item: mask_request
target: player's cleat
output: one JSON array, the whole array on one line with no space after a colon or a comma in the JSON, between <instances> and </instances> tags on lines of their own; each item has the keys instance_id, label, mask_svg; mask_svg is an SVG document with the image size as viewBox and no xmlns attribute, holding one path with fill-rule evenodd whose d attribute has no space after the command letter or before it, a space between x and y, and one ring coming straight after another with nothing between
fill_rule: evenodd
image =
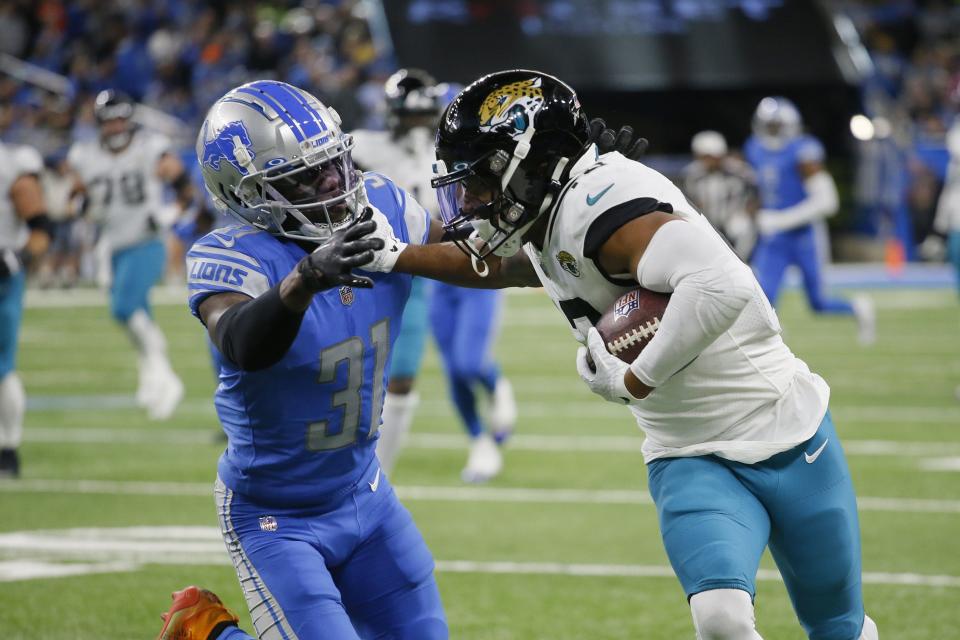
<instances>
[{"instance_id":1,"label":"player's cleat","mask_svg":"<svg viewBox=\"0 0 960 640\"><path fill-rule=\"evenodd\" d=\"M20 464L18 450L11 448L0 449L0 479L7 478L18 478L20 475Z\"/></svg>"},{"instance_id":2,"label":"player's cleat","mask_svg":"<svg viewBox=\"0 0 960 640\"><path fill-rule=\"evenodd\" d=\"M164 375L157 387L155 394L147 408L149 418L153 420L166 420L171 416L183 397L184 389L182 382L171 370Z\"/></svg>"},{"instance_id":3,"label":"player's cleat","mask_svg":"<svg viewBox=\"0 0 960 640\"><path fill-rule=\"evenodd\" d=\"M853 296L851 303L858 326L858 342L864 346L870 346L876 342L876 313L872 299L865 295L861 294Z\"/></svg>"},{"instance_id":4,"label":"player's cleat","mask_svg":"<svg viewBox=\"0 0 960 640\"><path fill-rule=\"evenodd\" d=\"M481 483L486 482L498 475L502 469L503 461L502 454L494 439L490 434L485 432L473 440L470 449L467 463L461 474L462 481L470 483Z\"/></svg>"},{"instance_id":5,"label":"player's cleat","mask_svg":"<svg viewBox=\"0 0 960 640\"><path fill-rule=\"evenodd\" d=\"M222 631L231 626L236 626L239 620L222 602L215 594L210 591L193 586L189 586L180 591L176 591L171 594L173 602L169 610L160 616L165 623L156 640L215 640Z\"/></svg>"},{"instance_id":6,"label":"player's cleat","mask_svg":"<svg viewBox=\"0 0 960 640\"><path fill-rule=\"evenodd\" d=\"M511 383L503 376L499 376L496 383L491 399L491 405L488 419L491 431L497 444L502 444L513 432L518 415L517 407Z\"/></svg>"}]
</instances>

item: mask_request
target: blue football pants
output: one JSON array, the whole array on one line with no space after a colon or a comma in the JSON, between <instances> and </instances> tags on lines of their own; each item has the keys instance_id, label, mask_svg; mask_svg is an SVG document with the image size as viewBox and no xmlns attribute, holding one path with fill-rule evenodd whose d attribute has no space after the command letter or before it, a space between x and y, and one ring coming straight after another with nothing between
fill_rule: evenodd
<instances>
[{"instance_id":1,"label":"blue football pants","mask_svg":"<svg viewBox=\"0 0 960 640\"><path fill-rule=\"evenodd\" d=\"M399 378L414 379L419 371L428 332L428 310L433 282L416 276L412 281L410 294L403 311L400 331L392 349L389 376L391 380Z\"/></svg>"},{"instance_id":2,"label":"blue football pants","mask_svg":"<svg viewBox=\"0 0 960 640\"><path fill-rule=\"evenodd\" d=\"M483 429L477 408L476 391L478 384L492 394L499 375L499 369L492 357L492 346L498 331L502 296L502 292L495 290L471 289L435 282L430 311L430 319L433 332L447 376L450 392L455 406L468 433L473 437L479 436Z\"/></svg>"},{"instance_id":3,"label":"blue football pants","mask_svg":"<svg viewBox=\"0 0 960 640\"><path fill-rule=\"evenodd\" d=\"M363 639L420 640L447 640L447 623L433 573L434 561L411 516L399 500L375 459L357 485L333 504L309 509L261 507L232 492L218 479L215 492L220 528L245 594L258 639L264 640ZM221 637L240 638L249 636L233 631Z\"/></svg>"},{"instance_id":4,"label":"blue football pants","mask_svg":"<svg viewBox=\"0 0 960 640\"><path fill-rule=\"evenodd\" d=\"M816 640L857 640L865 618L861 586L861 549L856 499L842 448L828 412L813 439L752 466L711 456L657 459L648 466L650 492L656 505L665 549L688 598L694 594L713 589L739 589L755 596L755 578L764 548L769 545L799 619L809 638Z\"/></svg>"},{"instance_id":5,"label":"blue football pants","mask_svg":"<svg viewBox=\"0 0 960 640\"><path fill-rule=\"evenodd\" d=\"M25 289L25 273L21 271L6 278L0 278L0 380L15 369L19 330L22 318L24 293Z\"/></svg>"},{"instance_id":6,"label":"blue football pants","mask_svg":"<svg viewBox=\"0 0 960 640\"><path fill-rule=\"evenodd\" d=\"M142 309L150 315L149 290L162 279L166 257L165 248L161 240L154 239L114 252L111 257L112 276L111 297L111 313L118 322L126 323L136 310Z\"/></svg>"},{"instance_id":7,"label":"blue football pants","mask_svg":"<svg viewBox=\"0 0 960 640\"><path fill-rule=\"evenodd\" d=\"M821 272L822 264L817 243L815 227L810 225L793 230L760 237L752 257L752 266L759 282L771 305L775 305L786 270L791 265L797 265L801 272L804 289L811 308L817 313L853 315L853 308L849 302L842 299L829 297L824 293Z\"/></svg>"}]
</instances>

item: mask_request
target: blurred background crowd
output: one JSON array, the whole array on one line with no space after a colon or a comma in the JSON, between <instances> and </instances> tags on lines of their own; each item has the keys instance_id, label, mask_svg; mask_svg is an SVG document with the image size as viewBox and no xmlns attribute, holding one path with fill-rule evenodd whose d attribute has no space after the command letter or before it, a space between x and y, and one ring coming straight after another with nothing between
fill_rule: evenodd
<instances>
[{"instance_id":1,"label":"blurred background crowd","mask_svg":"<svg viewBox=\"0 0 960 640\"><path fill-rule=\"evenodd\" d=\"M482 22L496 15L519 22L525 34L542 35L556 21L575 17L576 2L503 2L491 0L417 0L392 4L359 0L213 0L201 3L181 0L0 0L0 140L29 145L39 150L47 165L44 181L51 217L63 221L73 216L63 158L71 142L97 136L91 101L102 88L122 89L140 103L137 120L174 138L189 166L194 166L193 139L207 107L230 87L255 78L277 78L305 88L339 110L346 129L385 127L383 83L400 65L410 65L397 24L423 24L439 33L467 20ZM840 249L839 259L940 260L944 255L935 242L924 243L934 230L946 234L949 222L935 222L938 201L949 176L948 134L960 107L960 5L946 0L832 0L813 4L848 50L858 74L846 87L801 87L799 105L811 132L825 139L844 204L842 214L831 222L834 234L860 238L857 251ZM706 99L697 106L698 122L683 123L663 117L652 132L639 106L646 101L642 86L612 95L574 81L590 112L632 123L631 100L637 102L637 128L651 140L651 163L670 169L690 160L689 139L702 127L725 133L732 149L746 138L751 105L732 118L731 109ZM59 248L85 273L80 256L92 243L84 225L64 224ZM812 93L832 91L852 95L826 115L811 112ZM47 264L40 284L73 284L73 270L59 278ZM446 77L440 59L436 70L420 63L441 80L468 82L471 77ZM752 106L756 96L778 87L750 86ZM753 4L775 7L788 3L773 1ZM564 77L564 69L546 69Z\"/></svg>"}]
</instances>

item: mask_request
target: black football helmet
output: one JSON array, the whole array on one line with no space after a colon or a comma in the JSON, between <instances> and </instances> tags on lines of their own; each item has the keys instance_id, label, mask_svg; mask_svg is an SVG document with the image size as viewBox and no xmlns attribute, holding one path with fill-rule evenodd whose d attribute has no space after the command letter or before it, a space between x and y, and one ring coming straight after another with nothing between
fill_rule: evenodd
<instances>
[{"instance_id":1,"label":"black football helmet","mask_svg":"<svg viewBox=\"0 0 960 640\"><path fill-rule=\"evenodd\" d=\"M453 237L463 237L472 225L474 231L471 238L457 242L461 249L481 261L491 254L507 257L520 250L523 235L540 215L548 211L554 199L568 179L570 166L588 145L589 127L576 94L567 84L548 74L527 70L510 70L487 75L469 85L447 107L440 120L432 185L436 189L445 230Z\"/></svg>"},{"instance_id":2,"label":"black football helmet","mask_svg":"<svg viewBox=\"0 0 960 640\"><path fill-rule=\"evenodd\" d=\"M388 110L387 118L390 129L396 138L419 125L434 129L442 107L440 92L437 88L437 83L433 77L423 70L410 68L399 70L389 77L385 85L386 102Z\"/></svg>"},{"instance_id":3,"label":"black football helmet","mask_svg":"<svg viewBox=\"0 0 960 640\"><path fill-rule=\"evenodd\" d=\"M118 151L126 147L132 137L135 127L132 121L134 113L134 102L128 95L121 91L112 89L106 89L97 94L94 104L94 115L99 127L101 143L105 148L114 151Z\"/></svg>"}]
</instances>

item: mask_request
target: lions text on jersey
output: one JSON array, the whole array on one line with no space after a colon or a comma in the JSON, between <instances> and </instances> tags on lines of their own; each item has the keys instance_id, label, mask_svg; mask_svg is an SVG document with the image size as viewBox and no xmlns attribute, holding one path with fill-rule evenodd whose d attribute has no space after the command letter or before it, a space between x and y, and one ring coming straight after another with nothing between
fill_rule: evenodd
<instances>
[{"instance_id":1,"label":"lions text on jersey","mask_svg":"<svg viewBox=\"0 0 960 640\"><path fill-rule=\"evenodd\" d=\"M643 447L646 462L657 458L714 454L746 463L762 460L779 451L787 450L814 435L826 411L829 394L827 384L792 353L781 339L778 320L758 285L754 297L729 330L719 337L693 361L631 409L647 437ZM525 247L549 295L568 320L576 338L584 343L587 330L616 298L637 285L632 274L606 274L596 262L598 249L623 222L624 204L641 200L649 211L667 211L708 230L716 239L716 251L732 251L708 223L687 201L677 187L660 173L613 152L599 157L588 150L572 168L571 177L549 221L542 251L528 243Z\"/></svg>"},{"instance_id":2,"label":"lions text on jersey","mask_svg":"<svg viewBox=\"0 0 960 640\"><path fill-rule=\"evenodd\" d=\"M215 406L230 443L219 462L219 475L227 487L263 505L296 506L324 503L347 487L355 485L373 460L390 352L400 326L400 319L410 288L410 277L400 274L373 274L373 289L334 288L317 294L305 315L295 342L281 361L262 371L246 372L222 358ZM299 245L243 225L214 230L196 242L187 255L189 305L195 316L203 299L219 292L240 292L255 298L282 280L307 253ZM428 216L419 204L382 175L366 174L365 184L370 204L385 215L404 242L423 243L428 229Z\"/></svg>"}]
</instances>

